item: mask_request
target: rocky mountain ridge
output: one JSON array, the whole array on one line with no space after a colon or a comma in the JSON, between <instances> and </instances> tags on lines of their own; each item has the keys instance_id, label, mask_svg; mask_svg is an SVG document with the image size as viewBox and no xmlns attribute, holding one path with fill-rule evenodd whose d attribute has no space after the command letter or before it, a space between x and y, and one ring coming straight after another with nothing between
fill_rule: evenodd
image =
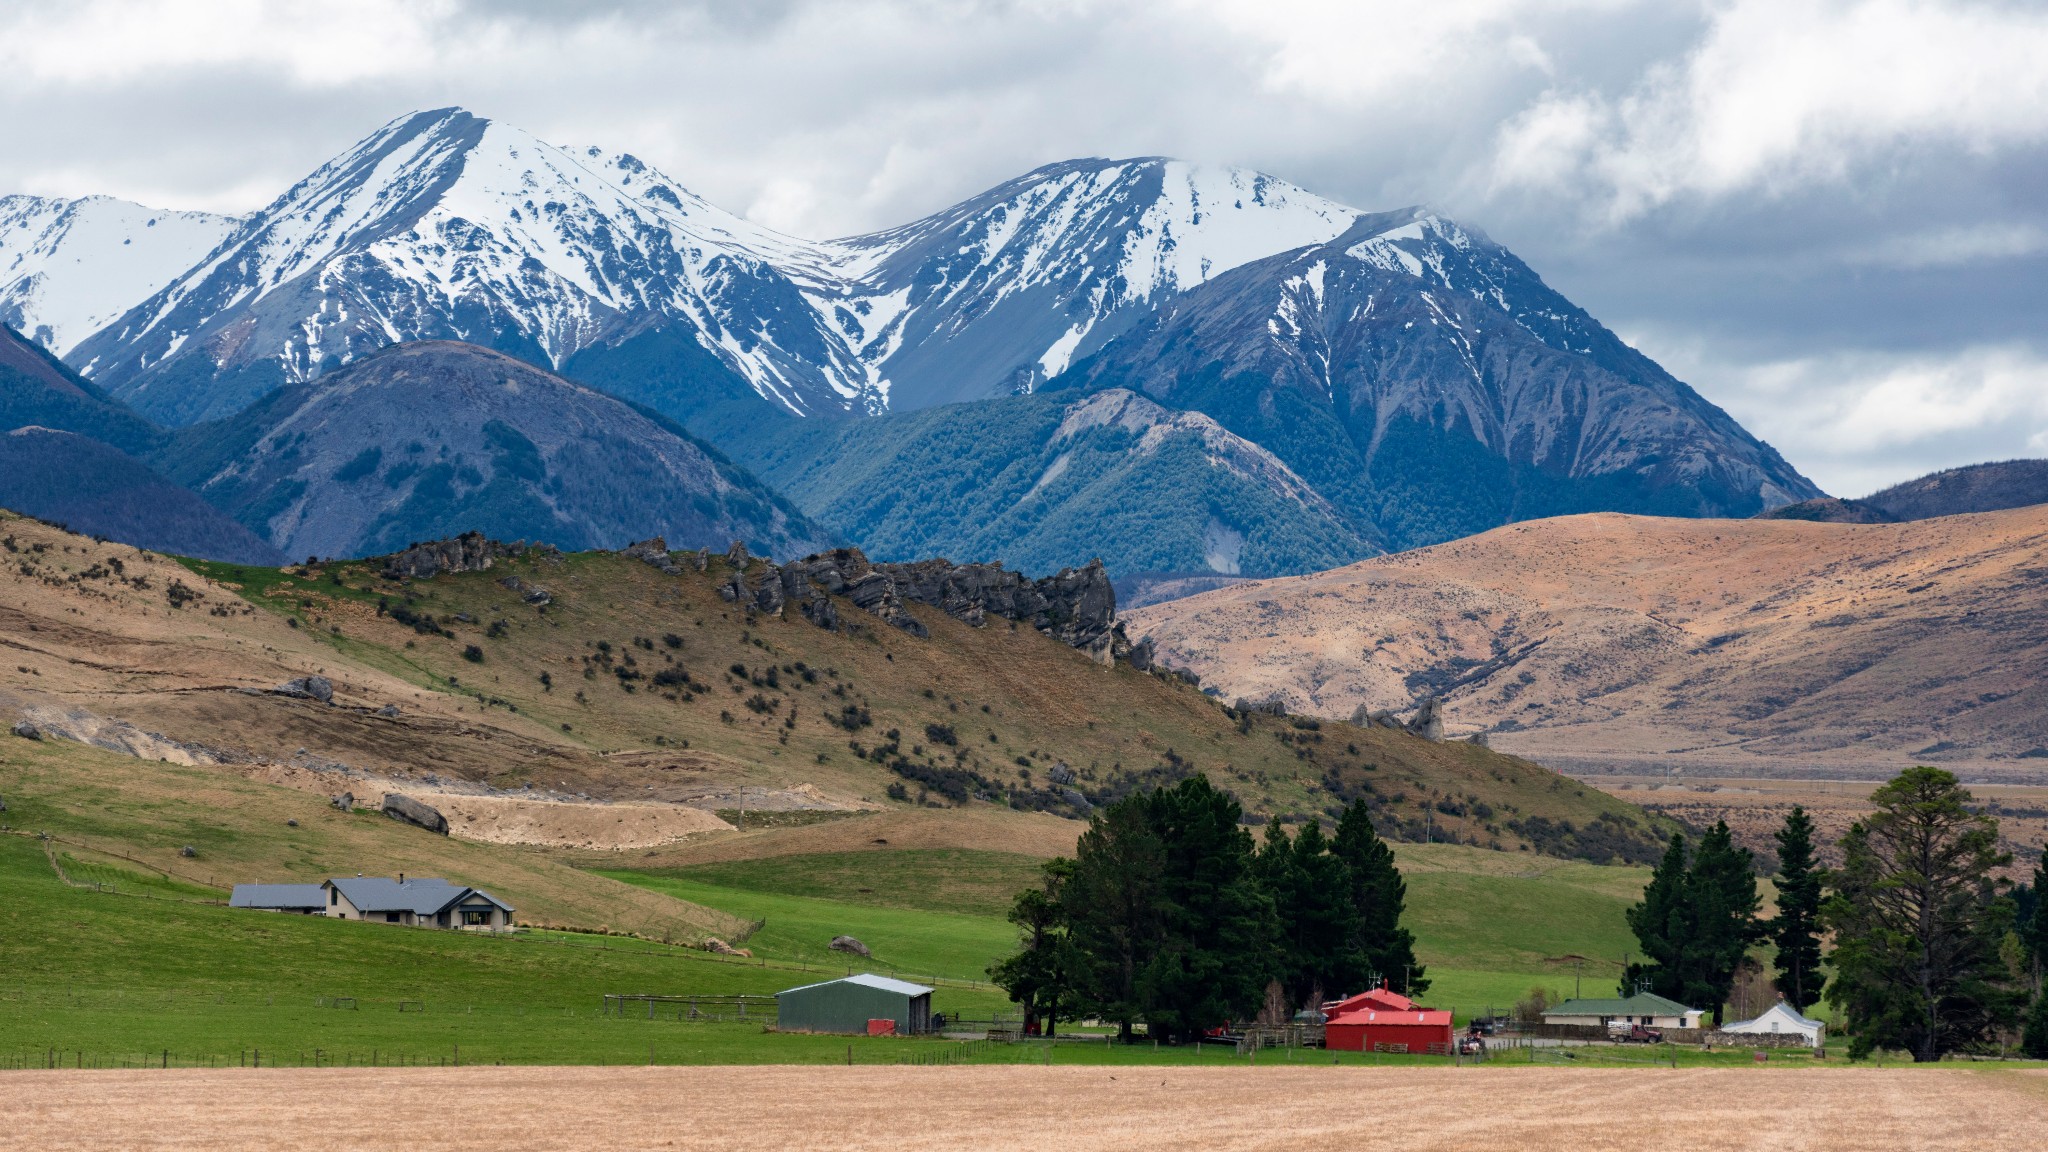
<instances>
[{"instance_id":1,"label":"rocky mountain ridge","mask_svg":"<svg viewBox=\"0 0 2048 1152\"><path fill-rule=\"evenodd\" d=\"M1267 574L1333 567L1379 551L1346 516L1268 449L1234 434L1208 415L1172 409L1131 391L1112 389L1089 394L1061 391L842 422L790 425L733 446L741 461L823 522L833 524L881 560L903 560L932 555L999 558L1016 566L1048 571L1100 559L1121 579L1157 579L1160 573L1205 572Z\"/></svg>"},{"instance_id":2,"label":"rocky mountain ridge","mask_svg":"<svg viewBox=\"0 0 2048 1152\"><path fill-rule=\"evenodd\" d=\"M1170 406L1206 412L1243 438L1265 445L1392 550L1430 544L1515 520L1597 509L1689 516L1744 515L1821 494L1777 453L1547 286L1513 254L1477 233L1423 209L1368 216L1328 244L1251 262L1173 299L1126 335L1058 381L1055 387L1131 389Z\"/></svg>"}]
</instances>

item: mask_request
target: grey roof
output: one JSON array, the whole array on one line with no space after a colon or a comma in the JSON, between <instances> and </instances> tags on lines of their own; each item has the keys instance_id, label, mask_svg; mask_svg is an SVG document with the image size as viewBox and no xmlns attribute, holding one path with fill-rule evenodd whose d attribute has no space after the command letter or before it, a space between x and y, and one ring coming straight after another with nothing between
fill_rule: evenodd
<instances>
[{"instance_id":1,"label":"grey roof","mask_svg":"<svg viewBox=\"0 0 2048 1152\"><path fill-rule=\"evenodd\" d=\"M933 992L932 988L870 973L863 973L830 981L826 981L783 990L779 995L837 984L849 983L910 996L928 995Z\"/></svg>"},{"instance_id":2,"label":"grey roof","mask_svg":"<svg viewBox=\"0 0 2048 1152\"><path fill-rule=\"evenodd\" d=\"M401 881L380 877L334 878L328 881L361 912L412 912L418 915L433 915L446 908L468 891L439 878L417 878Z\"/></svg>"},{"instance_id":3,"label":"grey roof","mask_svg":"<svg viewBox=\"0 0 2048 1152\"><path fill-rule=\"evenodd\" d=\"M1597 998L1573 999L1545 1009L1545 1015L1604 1016L1643 1015L1659 1015L1680 1016L1701 1011L1652 993L1638 993L1626 998Z\"/></svg>"},{"instance_id":4,"label":"grey roof","mask_svg":"<svg viewBox=\"0 0 2048 1152\"><path fill-rule=\"evenodd\" d=\"M231 907L267 909L292 908L325 908L329 900L322 884L238 884L233 887L230 903Z\"/></svg>"},{"instance_id":5,"label":"grey roof","mask_svg":"<svg viewBox=\"0 0 2048 1152\"><path fill-rule=\"evenodd\" d=\"M512 906L482 890L453 884L442 878L420 877L401 881L382 877L331 878L327 883L333 885L362 913L409 912L422 916L434 915L473 897L485 900L509 913L514 911Z\"/></svg>"}]
</instances>

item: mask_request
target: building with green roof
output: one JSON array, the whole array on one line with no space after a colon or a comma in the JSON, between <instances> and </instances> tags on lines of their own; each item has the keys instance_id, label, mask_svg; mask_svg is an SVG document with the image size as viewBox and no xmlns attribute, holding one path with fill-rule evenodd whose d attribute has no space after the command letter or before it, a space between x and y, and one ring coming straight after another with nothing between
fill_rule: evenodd
<instances>
[{"instance_id":1,"label":"building with green roof","mask_svg":"<svg viewBox=\"0 0 2048 1152\"><path fill-rule=\"evenodd\" d=\"M1699 1029L1704 1012L1652 993L1641 992L1625 998L1585 998L1568 1000L1546 1009L1543 1015L1543 1023L1603 1027L1612 1022L1662 1028Z\"/></svg>"}]
</instances>

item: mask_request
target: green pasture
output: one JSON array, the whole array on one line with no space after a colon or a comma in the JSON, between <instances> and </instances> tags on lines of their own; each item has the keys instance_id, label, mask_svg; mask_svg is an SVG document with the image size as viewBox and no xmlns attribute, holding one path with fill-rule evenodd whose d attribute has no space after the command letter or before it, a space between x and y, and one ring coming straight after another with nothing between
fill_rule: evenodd
<instances>
[{"instance_id":1,"label":"green pasture","mask_svg":"<svg viewBox=\"0 0 2048 1152\"><path fill-rule=\"evenodd\" d=\"M667 1007L651 1022L639 1009L622 1018L601 1015L605 993L768 994L823 975L773 960L746 962L630 939L541 932L501 938L235 910L195 899L222 895L99 864L65 863L76 882L112 884L114 892L63 885L33 838L0 835L0 1065L44 1062L63 1052L65 1063L137 1059L146 1052L178 1062L231 1061L261 1049L277 1061L432 1062L459 1057L465 1062L630 1063L844 1061L849 1043L841 1038L765 1034L757 1024L678 1022ZM937 1010L985 1015L1001 1001L1000 992L947 986L934 997ZM856 1055L883 1041L859 1040Z\"/></svg>"},{"instance_id":2,"label":"green pasture","mask_svg":"<svg viewBox=\"0 0 2048 1152\"><path fill-rule=\"evenodd\" d=\"M656 874L607 869L606 875L762 923L744 943L756 957L740 961L636 939L551 931L496 938L226 909L221 892L58 846L58 861L77 886L62 884L38 840L0 835L0 1066L158 1061L177 1063L284 1062L730 1063L1044 1059L1014 1046L956 1048L937 1041L852 1040L767 1033L758 1024L681 1022L664 1006L651 1021L639 1005L622 1019L601 1014L605 993L759 994L863 969L935 982L937 1011L984 1020L1010 1006L986 981L985 968L1015 945L1015 931L1001 916L1005 892L1035 875L1036 861L997 853L897 850L721 863ZM1587 994L1607 992L1630 940L1620 914L1640 887L1639 871L1440 846L1402 849L1412 925L1435 986L1425 999L1465 1017L1509 1005L1536 984L1569 995L1577 955ZM1107 1048L1071 1041L1054 1048L1057 1062L1187 1062L1238 1059L1218 1049ZM859 937L874 954L865 962L824 948L835 934ZM1318 1059L1389 1062L1394 1058L1317 1055Z\"/></svg>"}]
</instances>

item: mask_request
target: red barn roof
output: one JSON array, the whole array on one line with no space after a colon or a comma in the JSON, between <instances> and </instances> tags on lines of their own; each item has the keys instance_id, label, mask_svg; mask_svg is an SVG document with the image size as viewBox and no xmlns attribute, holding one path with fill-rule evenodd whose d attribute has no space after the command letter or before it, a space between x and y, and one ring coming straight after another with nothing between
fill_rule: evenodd
<instances>
[{"instance_id":1,"label":"red barn roof","mask_svg":"<svg viewBox=\"0 0 2048 1152\"><path fill-rule=\"evenodd\" d=\"M1328 1023L1334 1025L1425 1026L1449 1028L1452 1023L1452 1013L1447 1010L1422 1010L1390 1011L1371 1008L1363 1008L1332 1018Z\"/></svg>"},{"instance_id":2,"label":"red barn roof","mask_svg":"<svg viewBox=\"0 0 2048 1152\"><path fill-rule=\"evenodd\" d=\"M1393 1011L1411 1011L1417 1008L1415 1001L1385 988L1375 988L1324 1006L1323 1010L1326 1018L1334 1018L1339 1015L1365 1008Z\"/></svg>"}]
</instances>

